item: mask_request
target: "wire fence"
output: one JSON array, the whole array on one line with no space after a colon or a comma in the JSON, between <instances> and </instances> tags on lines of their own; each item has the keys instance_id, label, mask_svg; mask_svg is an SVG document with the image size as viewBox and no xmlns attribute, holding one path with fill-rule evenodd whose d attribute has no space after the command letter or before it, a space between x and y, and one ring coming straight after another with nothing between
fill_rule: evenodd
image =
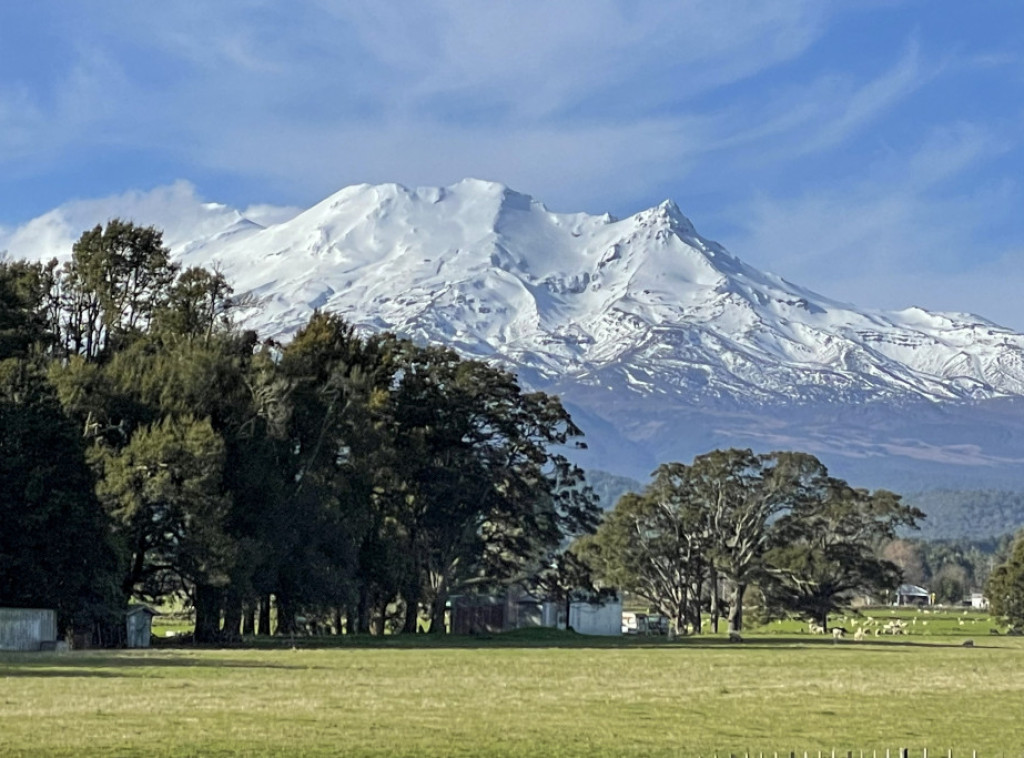
<instances>
[{"instance_id":1,"label":"wire fence","mask_svg":"<svg viewBox=\"0 0 1024 758\"><path fill-rule=\"evenodd\" d=\"M1024 758L1024 750L985 753L972 749L947 749L930 751L926 748L913 749L902 747L897 749L869 750L794 751L761 751L757 752L747 751L740 753L735 752L700 754L697 758Z\"/></svg>"}]
</instances>

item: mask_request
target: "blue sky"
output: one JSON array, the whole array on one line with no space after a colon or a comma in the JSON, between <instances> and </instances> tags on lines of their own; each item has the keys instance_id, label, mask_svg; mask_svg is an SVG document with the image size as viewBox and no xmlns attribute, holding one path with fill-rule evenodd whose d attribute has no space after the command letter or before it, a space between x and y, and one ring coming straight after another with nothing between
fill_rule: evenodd
<instances>
[{"instance_id":1,"label":"blue sky","mask_svg":"<svg viewBox=\"0 0 1024 758\"><path fill-rule=\"evenodd\" d=\"M448 184L467 176L501 181L559 210L627 215L671 197L704 233L750 263L841 300L876 308L921 307L973 311L1024 331L1024 92L1024 3L956 0L604 1L390 1L386 3L234 0L145 3L136 0L36 1L0 4L0 245L31 219L69 201L112 197L154 201L170 193L181 202L216 201L242 208L255 204L306 206L351 183L395 181L411 186Z\"/></svg>"}]
</instances>

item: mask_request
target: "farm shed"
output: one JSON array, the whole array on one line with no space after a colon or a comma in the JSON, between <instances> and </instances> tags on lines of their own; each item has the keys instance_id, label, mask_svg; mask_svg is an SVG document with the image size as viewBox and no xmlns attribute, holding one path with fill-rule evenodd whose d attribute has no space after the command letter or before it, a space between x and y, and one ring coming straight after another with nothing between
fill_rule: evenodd
<instances>
[{"instance_id":1,"label":"farm shed","mask_svg":"<svg viewBox=\"0 0 1024 758\"><path fill-rule=\"evenodd\" d=\"M926 605L930 605L930 596L928 590L919 586L908 584L903 584L898 588L895 605L900 606L915 605L919 606Z\"/></svg>"},{"instance_id":2,"label":"farm shed","mask_svg":"<svg viewBox=\"0 0 1024 758\"><path fill-rule=\"evenodd\" d=\"M156 610L144 605L130 606L125 615L126 623L126 647L131 648L148 648L150 644L153 617L160 614Z\"/></svg>"},{"instance_id":3,"label":"farm shed","mask_svg":"<svg viewBox=\"0 0 1024 758\"><path fill-rule=\"evenodd\" d=\"M57 638L57 618L55 610L46 609L0 608L0 651L38 651L45 645L54 645Z\"/></svg>"},{"instance_id":4,"label":"farm shed","mask_svg":"<svg viewBox=\"0 0 1024 758\"><path fill-rule=\"evenodd\" d=\"M571 603L569 611L569 624L572 629L579 634L604 636L617 636L621 634L622 616L622 601L618 597L601 603L575 602Z\"/></svg>"}]
</instances>

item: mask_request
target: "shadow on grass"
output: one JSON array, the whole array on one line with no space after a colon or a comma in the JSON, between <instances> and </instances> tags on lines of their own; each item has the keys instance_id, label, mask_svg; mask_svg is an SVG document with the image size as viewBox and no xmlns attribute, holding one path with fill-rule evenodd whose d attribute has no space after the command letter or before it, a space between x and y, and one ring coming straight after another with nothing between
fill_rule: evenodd
<instances>
[{"instance_id":1,"label":"shadow on grass","mask_svg":"<svg viewBox=\"0 0 1024 758\"><path fill-rule=\"evenodd\" d=\"M57 656L36 654L10 655L0 658L0 679L7 677L44 677L49 678L72 677L90 677L111 678L139 675L118 672L148 668L158 669L167 668L220 669L227 668L291 670L309 670L309 666L232 659L195 657L185 658L175 658L163 656L137 656L127 651L121 654L104 651L98 654L94 650L87 653L70 653Z\"/></svg>"},{"instance_id":2,"label":"shadow on grass","mask_svg":"<svg viewBox=\"0 0 1024 758\"><path fill-rule=\"evenodd\" d=\"M427 634L290 637L248 637L235 643L206 645L158 640L157 649L336 650L382 649L405 650L442 649L618 649L719 649L752 650L804 648L845 648L854 647L877 650L897 650L907 648L963 648L962 642L930 642L902 639L841 640L807 635L751 636L736 644L723 636L695 636L670 639L666 637L628 635L604 637L583 635L568 631L542 628L518 630L504 633L469 635L431 635ZM975 643L975 648L996 647Z\"/></svg>"}]
</instances>

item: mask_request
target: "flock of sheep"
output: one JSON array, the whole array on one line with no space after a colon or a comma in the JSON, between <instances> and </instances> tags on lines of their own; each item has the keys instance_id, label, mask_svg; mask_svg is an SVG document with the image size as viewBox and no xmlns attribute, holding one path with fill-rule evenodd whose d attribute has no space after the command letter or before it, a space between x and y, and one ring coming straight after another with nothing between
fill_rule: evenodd
<instances>
[{"instance_id":1,"label":"flock of sheep","mask_svg":"<svg viewBox=\"0 0 1024 758\"><path fill-rule=\"evenodd\" d=\"M856 641L860 641L870 634L876 637L883 635L907 635L909 626L915 626L919 623L916 617L911 619L909 623L904 620L895 618L883 620L879 620L872 616L866 616L863 623L857 618L843 617L843 623L849 623L856 628L853 636ZM846 626L834 626L830 630L835 642L844 638L848 632ZM812 634L826 634L826 630L823 626L811 621L808 625L808 631ZM960 626L965 626L965 620L961 618L957 620ZM928 625L928 619L923 619L921 623L923 627ZM976 619L971 619L969 623L976 624Z\"/></svg>"}]
</instances>

